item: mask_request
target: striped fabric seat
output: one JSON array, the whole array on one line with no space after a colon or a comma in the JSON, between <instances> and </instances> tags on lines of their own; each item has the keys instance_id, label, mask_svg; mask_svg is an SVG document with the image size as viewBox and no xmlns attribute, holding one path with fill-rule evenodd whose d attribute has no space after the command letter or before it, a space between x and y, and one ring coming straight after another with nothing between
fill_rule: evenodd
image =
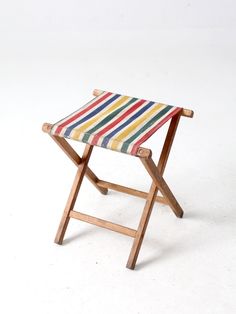
<instances>
[{"instance_id":1,"label":"striped fabric seat","mask_svg":"<svg viewBox=\"0 0 236 314\"><path fill-rule=\"evenodd\" d=\"M172 117L183 109L181 108L172 106L152 101L145 100L104 91L101 95L97 96L81 108L53 125L50 134L79 141L90 144L129 154L136 155L138 148L165 123Z\"/></svg>"}]
</instances>

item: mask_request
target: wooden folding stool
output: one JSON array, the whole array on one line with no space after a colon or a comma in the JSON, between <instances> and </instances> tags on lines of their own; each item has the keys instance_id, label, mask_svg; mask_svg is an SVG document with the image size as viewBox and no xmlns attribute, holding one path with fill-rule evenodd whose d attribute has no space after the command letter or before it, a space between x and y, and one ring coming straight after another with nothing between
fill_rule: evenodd
<instances>
[{"instance_id":1,"label":"wooden folding stool","mask_svg":"<svg viewBox=\"0 0 236 314\"><path fill-rule=\"evenodd\" d=\"M83 107L55 124L43 123L43 129L59 146L73 162L77 167L77 171L68 200L66 204L56 236L55 241L58 244L62 244L64 237L70 218L74 218L127 235L134 238L133 245L127 263L127 268L134 269L149 220L155 201L169 205L177 217L181 218L183 215L183 211L163 177L163 175L177 128L181 116L193 118L193 111L160 103L99 90L95 89L93 93L95 97ZM82 213L75 211L74 207L84 176L86 176L95 187L103 194L107 194L109 188L114 190L146 199L146 203L137 230L120 225ZM152 184L148 193L140 191L124 186L101 180L93 172L88 165L93 148L93 146L97 146L132 155L139 158L152 179ZM161 127L169 120L171 120L157 166L154 163L151 150L140 146ZM82 159L65 139L68 138L86 143ZM156 194L160 191L162 196Z\"/></svg>"}]
</instances>

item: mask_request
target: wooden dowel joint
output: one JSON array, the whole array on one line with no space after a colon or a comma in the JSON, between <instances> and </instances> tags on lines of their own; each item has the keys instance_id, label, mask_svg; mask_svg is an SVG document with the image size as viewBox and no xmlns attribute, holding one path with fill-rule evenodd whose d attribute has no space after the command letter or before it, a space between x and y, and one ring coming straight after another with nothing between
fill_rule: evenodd
<instances>
[{"instance_id":1,"label":"wooden dowel joint","mask_svg":"<svg viewBox=\"0 0 236 314\"><path fill-rule=\"evenodd\" d=\"M139 147L137 152L136 155L137 157L146 158L150 158L152 155L152 151L149 149L144 148L140 147Z\"/></svg>"},{"instance_id":2,"label":"wooden dowel joint","mask_svg":"<svg viewBox=\"0 0 236 314\"><path fill-rule=\"evenodd\" d=\"M46 133L50 133L51 127L52 129L52 124L48 123L44 123L42 127L42 131Z\"/></svg>"}]
</instances>

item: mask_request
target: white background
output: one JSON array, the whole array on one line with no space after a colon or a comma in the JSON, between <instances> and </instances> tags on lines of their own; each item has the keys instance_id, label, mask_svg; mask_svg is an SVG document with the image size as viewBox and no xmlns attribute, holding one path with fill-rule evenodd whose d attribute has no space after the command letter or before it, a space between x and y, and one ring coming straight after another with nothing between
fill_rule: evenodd
<instances>
[{"instance_id":1,"label":"white background","mask_svg":"<svg viewBox=\"0 0 236 314\"><path fill-rule=\"evenodd\" d=\"M9 1L0 1L0 115L1 137L0 173L1 205L0 233L1 239L0 280L0 309L1 313L106 313L136 314L169 313L218 314L235 312L236 213L235 202L236 177L235 170L235 126L236 34L235 1L74 1ZM70 221L63 246L54 245L53 240L75 171L74 166L41 129L43 122L54 122L73 111L90 99L94 87L189 108L195 111L194 119L182 118L166 172L165 177L185 211L183 220L177 219L166 206L155 205L135 271L127 270L125 266L133 239L77 221ZM102 196L85 180L76 208L83 212L136 228L145 201L110 191L108 196ZM101 178L147 190L151 182L139 161L131 157L101 149L95 147L90 166ZM156 160L165 128L145 145L152 148ZM83 145L75 142L75 146L81 153Z\"/></svg>"}]
</instances>

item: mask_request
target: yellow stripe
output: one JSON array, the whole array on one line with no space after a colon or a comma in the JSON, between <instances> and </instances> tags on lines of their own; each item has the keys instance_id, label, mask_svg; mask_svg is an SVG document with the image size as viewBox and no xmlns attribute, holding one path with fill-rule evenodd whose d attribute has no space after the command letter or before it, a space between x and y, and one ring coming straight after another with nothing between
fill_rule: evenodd
<instances>
[{"instance_id":1,"label":"yellow stripe","mask_svg":"<svg viewBox=\"0 0 236 314\"><path fill-rule=\"evenodd\" d=\"M110 148L113 149L117 149L117 147L123 139L131 133L138 125L142 123L162 107L165 105L161 104L155 104L153 108L145 114L140 116L140 118L136 120L127 128L121 133L113 140L111 140L111 144Z\"/></svg>"},{"instance_id":2,"label":"yellow stripe","mask_svg":"<svg viewBox=\"0 0 236 314\"><path fill-rule=\"evenodd\" d=\"M79 138L82 132L79 132L81 131L77 129L73 129L70 135L70 138L75 140L79 140Z\"/></svg>"},{"instance_id":3,"label":"yellow stripe","mask_svg":"<svg viewBox=\"0 0 236 314\"><path fill-rule=\"evenodd\" d=\"M91 127L90 126L96 122L101 118L104 116L106 116L113 111L119 107L124 102L131 97L126 96L122 96L121 98L113 103L113 105L106 110L101 112L101 113L97 115L96 114L94 118L90 119L85 123L77 129L75 129L75 131L74 136L78 138L77 132L79 133L83 132L87 129Z\"/></svg>"}]
</instances>

